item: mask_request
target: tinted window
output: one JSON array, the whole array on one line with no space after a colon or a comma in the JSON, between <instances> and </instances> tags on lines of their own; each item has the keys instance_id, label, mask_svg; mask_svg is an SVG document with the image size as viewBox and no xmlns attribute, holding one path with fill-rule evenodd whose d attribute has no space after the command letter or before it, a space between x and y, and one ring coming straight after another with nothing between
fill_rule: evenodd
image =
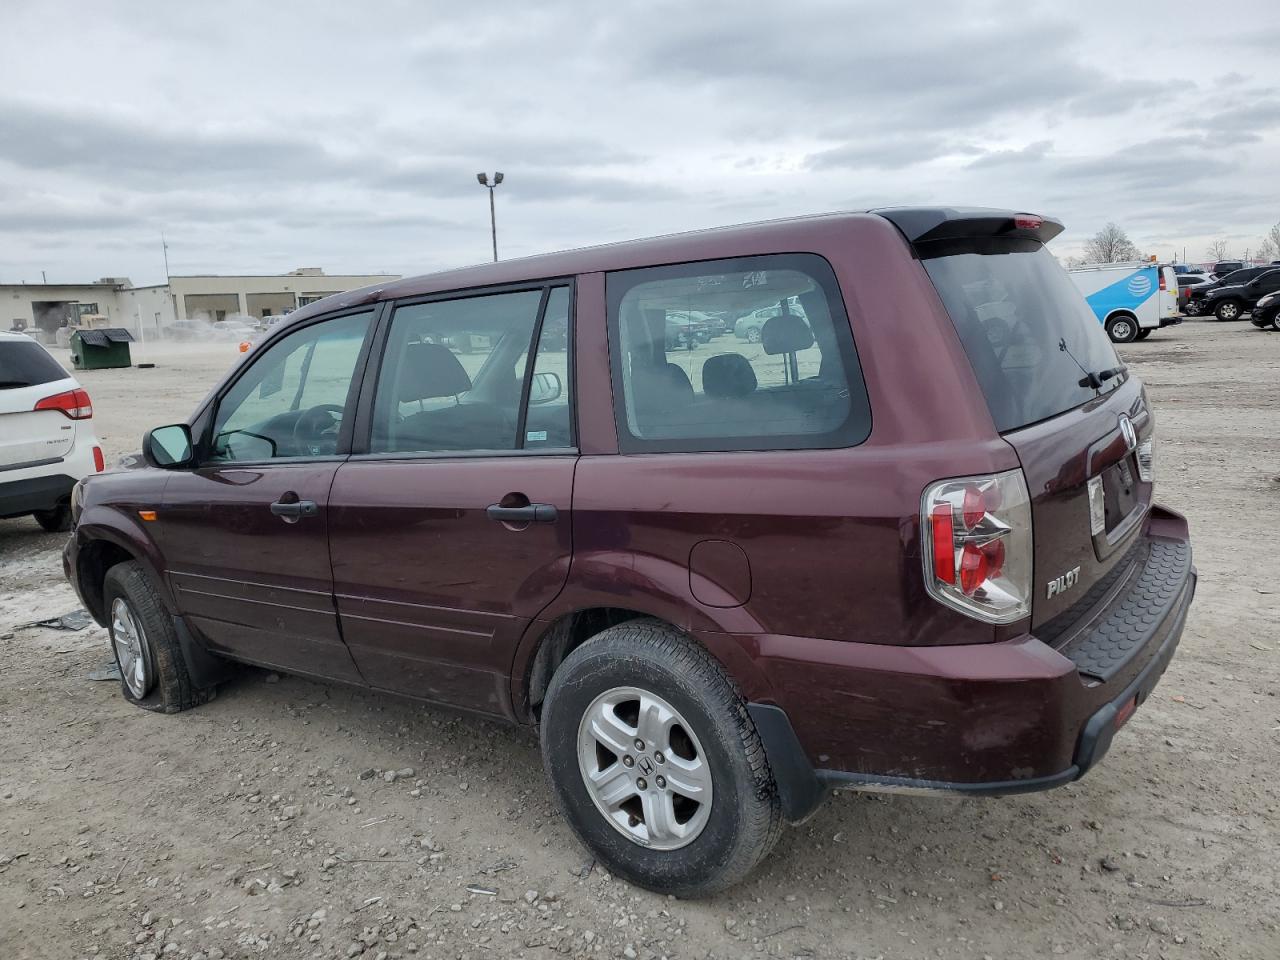
<instances>
[{"instance_id":1,"label":"tinted window","mask_svg":"<svg viewBox=\"0 0 1280 960\"><path fill-rule=\"evenodd\" d=\"M229 389L220 402L215 420L211 459L217 461L254 460L331 455L336 453L339 428L347 410L355 368L372 314L367 312L311 324L273 343Z\"/></svg>"},{"instance_id":2,"label":"tinted window","mask_svg":"<svg viewBox=\"0 0 1280 960\"><path fill-rule=\"evenodd\" d=\"M65 379L70 375L42 346L33 341L24 338L20 340L0 339L0 389L17 389Z\"/></svg>"},{"instance_id":3,"label":"tinted window","mask_svg":"<svg viewBox=\"0 0 1280 960\"><path fill-rule=\"evenodd\" d=\"M371 453L396 453L517 449L520 407L527 359L544 291L537 289L400 306L393 315L375 398Z\"/></svg>"},{"instance_id":4,"label":"tinted window","mask_svg":"<svg viewBox=\"0 0 1280 960\"><path fill-rule=\"evenodd\" d=\"M1099 394L1081 381L1086 375L1120 367L1120 363L1101 325L1064 270L1043 246L1034 242L992 241L960 247L947 247L925 254L924 264L953 321L980 384L997 429L1003 432L1041 421L1081 405ZM1115 389L1125 378L1118 374L1104 382L1101 393Z\"/></svg>"},{"instance_id":5,"label":"tinted window","mask_svg":"<svg viewBox=\"0 0 1280 960\"><path fill-rule=\"evenodd\" d=\"M619 445L625 451L775 449L848 446L863 441L870 431L869 406L836 279L824 259L811 255L782 255L700 263L613 273L606 280Z\"/></svg>"}]
</instances>

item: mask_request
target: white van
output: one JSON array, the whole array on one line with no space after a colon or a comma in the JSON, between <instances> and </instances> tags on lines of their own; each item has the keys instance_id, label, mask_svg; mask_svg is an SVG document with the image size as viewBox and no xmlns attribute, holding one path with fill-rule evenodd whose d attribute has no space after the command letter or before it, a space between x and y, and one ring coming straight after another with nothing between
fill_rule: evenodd
<instances>
[{"instance_id":1,"label":"white van","mask_svg":"<svg viewBox=\"0 0 1280 960\"><path fill-rule=\"evenodd\" d=\"M1071 277L1113 342L1125 343L1144 338L1154 329L1182 322L1178 310L1178 291L1177 276L1173 267L1149 262L1129 262L1086 265L1068 270Z\"/></svg>"}]
</instances>

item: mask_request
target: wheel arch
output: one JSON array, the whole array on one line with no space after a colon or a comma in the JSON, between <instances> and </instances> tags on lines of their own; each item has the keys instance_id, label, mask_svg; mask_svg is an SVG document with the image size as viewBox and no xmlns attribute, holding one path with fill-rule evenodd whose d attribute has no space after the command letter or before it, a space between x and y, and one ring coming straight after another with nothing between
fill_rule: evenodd
<instances>
[{"instance_id":1,"label":"wheel arch","mask_svg":"<svg viewBox=\"0 0 1280 960\"><path fill-rule=\"evenodd\" d=\"M160 574L152 558L131 537L111 527L79 528L75 535L78 542L75 573L81 598L90 614L99 625L107 626L104 592L104 581L109 568L123 562L137 561L151 581L170 615L175 613L174 603L165 580Z\"/></svg>"},{"instance_id":2,"label":"wheel arch","mask_svg":"<svg viewBox=\"0 0 1280 960\"><path fill-rule=\"evenodd\" d=\"M577 609L563 613L550 620L536 620L531 623L522 639L511 675L510 693L515 717L530 723L537 723L544 696L556 671L572 651L600 632L615 625L636 619L654 620L691 639L709 652L724 669L746 700L770 699L770 686L750 655L746 646L733 634L711 630L697 630L679 625L661 614L633 606L596 606Z\"/></svg>"}]
</instances>

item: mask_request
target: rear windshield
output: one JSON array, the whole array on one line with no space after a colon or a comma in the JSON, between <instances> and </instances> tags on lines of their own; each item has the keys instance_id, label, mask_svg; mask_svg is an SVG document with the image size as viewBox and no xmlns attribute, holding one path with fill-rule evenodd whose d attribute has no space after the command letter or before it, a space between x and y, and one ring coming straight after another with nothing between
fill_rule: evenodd
<instances>
[{"instance_id":1,"label":"rear windshield","mask_svg":"<svg viewBox=\"0 0 1280 960\"><path fill-rule=\"evenodd\" d=\"M920 252L925 266L953 321L983 391L997 429L1004 432L1051 418L1118 387L1125 379L1120 362L1103 328L1064 270L1042 244L1032 241L993 240L973 241ZM1092 375L1102 378L1097 387Z\"/></svg>"},{"instance_id":2,"label":"rear windshield","mask_svg":"<svg viewBox=\"0 0 1280 960\"><path fill-rule=\"evenodd\" d=\"M42 347L32 340L0 340L0 389L17 389L65 379L69 374Z\"/></svg>"}]
</instances>

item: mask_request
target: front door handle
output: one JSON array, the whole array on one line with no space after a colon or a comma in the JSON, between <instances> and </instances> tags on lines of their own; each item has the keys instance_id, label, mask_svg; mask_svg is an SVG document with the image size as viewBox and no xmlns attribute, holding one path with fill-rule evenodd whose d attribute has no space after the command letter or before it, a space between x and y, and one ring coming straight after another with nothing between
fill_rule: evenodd
<instances>
[{"instance_id":1,"label":"front door handle","mask_svg":"<svg viewBox=\"0 0 1280 960\"><path fill-rule=\"evenodd\" d=\"M270 510L272 514L288 521L295 521L304 517L313 517L318 515L318 506L314 500L298 500L293 502L278 501L270 504Z\"/></svg>"},{"instance_id":2,"label":"front door handle","mask_svg":"<svg viewBox=\"0 0 1280 960\"><path fill-rule=\"evenodd\" d=\"M531 503L523 506L504 507L499 504L493 504L487 507L486 512L489 519L506 523L555 523L558 519L558 510L553 504Z\"/></svg>"}]
</instances>

